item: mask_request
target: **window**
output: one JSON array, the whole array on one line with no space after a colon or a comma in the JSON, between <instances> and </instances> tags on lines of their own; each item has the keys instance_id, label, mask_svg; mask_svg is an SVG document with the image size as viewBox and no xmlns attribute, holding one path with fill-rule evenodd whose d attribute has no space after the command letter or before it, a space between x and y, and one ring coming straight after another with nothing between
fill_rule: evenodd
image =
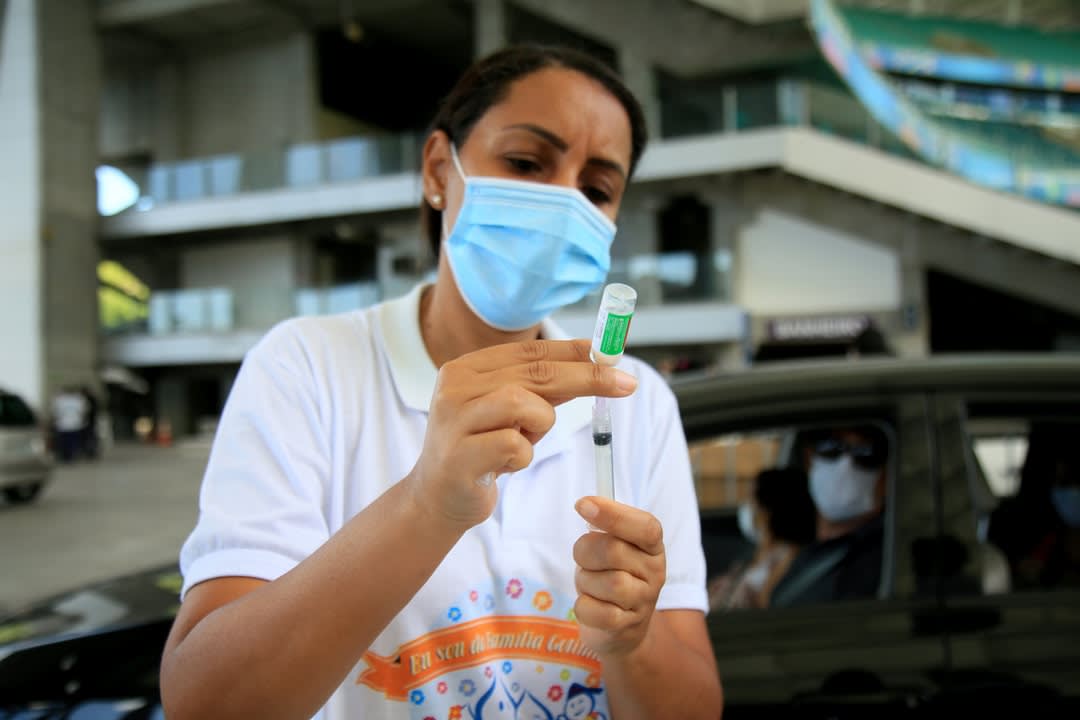
<instances>
[{"instance_id":1,"label":"window","mask_svg":"<svg viewBox=\"0 0 1080 720\"><path fill-rule=\"evenodd\" d=\"M702 539L706 557L711 609L715 612L768 607L789 607L877 597L881 585L886 501L895 445L891 429L879 422L853 419L829 423L757 428L705 438L690 444L690 456L702 517Z\"/></svg>"},{"instance_id":2,"label":"window","mask_svg":"<svg viewBox=\"0 0 1080 720\"><path fill-rule=\"evenodd\" d=\"M26 427L35 425L35 416L29 407L17 396L9 394L0 394L0 427Z\"/></svg>"}]
</instances>

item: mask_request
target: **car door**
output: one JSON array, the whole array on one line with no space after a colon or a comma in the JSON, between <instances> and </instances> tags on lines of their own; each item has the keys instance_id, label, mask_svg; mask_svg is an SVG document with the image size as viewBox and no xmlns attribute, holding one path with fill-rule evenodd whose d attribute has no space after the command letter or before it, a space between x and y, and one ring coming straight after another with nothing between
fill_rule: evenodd
<instances>
[{"instance_id":1,"label":"car door","mask_svg":"<svg viewBox=\"0 0 1080 720\"><path fill-rule=\"evenodd\" d=\"M728 407L722 415L684 417L703 517L703 541L707 549L735 547L734 540L722 541L710 536L736 525L730 518L749 491L748 477L763 467L794 460L791 438L801 429L861 422L878 422L888 427L892 443L880 587L877 597L800 607L710 611L708 625L725 690L725 719L779 714L785 717L861 717L867 712L905 714L933 689L930 671L945 663L944 645L939 634L925 632L917 621L939 606L940 598L927 591L936 585L926 563L918 564L910 551L933 534L936 509L931 473L931 450L926 399L918 394L878 394L856 396L828 395L762 406ZM751 448L747 452L709 461L701 447L733 448L741 445ZM715 576L717 566L732 559L710 557L710 573ZM726 466L731 472L717 481L716 468Z\"/></svg>"},{"instance_id":2,"label":"car door","mask_svg":"<svg viewBox=\"0 0 1080 720\"><path fill-rule=\"evenodd\" d=\"M1057 558L1048 539L1059 526L1051 515L1053 505L1029 490L1043 480L1038 475L1048 466L1035 457L1044 452L1060 452L1071 457L1073 473L1080 471L1076 456L1080 441L1080 388L1062 388L1056 391L994 392L991 387L976 392L947 394L935 399L940 468L943 482L942 522L945 532L963 545L963 566L955 568L947 585L947 617L943 626L949 661L942 703L976 712L979 708L1022 711L1036 717L1079 717L1080 711L1080 570L1074 553L1071 567L1032 564L1030 557ZM1061 439L1056 450L1044 441L1047 429Z\"/></svg>"}]
</instances>

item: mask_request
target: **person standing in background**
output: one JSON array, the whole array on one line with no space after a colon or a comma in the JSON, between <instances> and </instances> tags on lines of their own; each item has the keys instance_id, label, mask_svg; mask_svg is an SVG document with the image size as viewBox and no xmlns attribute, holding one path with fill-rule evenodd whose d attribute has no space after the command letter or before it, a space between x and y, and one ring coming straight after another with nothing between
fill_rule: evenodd
<instances>
[{"instance_id":1,"label":"person standing in background","mask_svg":"<svg viewBox=\"0 0 1080 720\"><path fill-rule=\"evenodd\" d=\"M54 399L52 405L53 426L56 436L58 457L61 462L71 462L75 460L78 454L82 443L88 408L86 398L75 388L67 386Z\"/></svg>"}]
</instances>

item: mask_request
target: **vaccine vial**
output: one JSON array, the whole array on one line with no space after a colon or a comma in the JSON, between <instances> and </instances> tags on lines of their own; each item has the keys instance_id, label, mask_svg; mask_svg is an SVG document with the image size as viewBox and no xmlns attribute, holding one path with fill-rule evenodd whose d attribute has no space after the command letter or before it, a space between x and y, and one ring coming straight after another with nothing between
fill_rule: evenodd
<instances>
[{"instance_id":1,"label":"vaccine vial","mask_svg":"<svg viewBox=\"0 0 1080 720\"><path fill-rule=\"evenodd\" d=\"M590 357L593 362L607 366L615 366L623 355L626 340L636 303L637 293L632 287L621 283L613 283L607 285L604 289L597 317L590 353Z\"/></svg>"}]
</instances>

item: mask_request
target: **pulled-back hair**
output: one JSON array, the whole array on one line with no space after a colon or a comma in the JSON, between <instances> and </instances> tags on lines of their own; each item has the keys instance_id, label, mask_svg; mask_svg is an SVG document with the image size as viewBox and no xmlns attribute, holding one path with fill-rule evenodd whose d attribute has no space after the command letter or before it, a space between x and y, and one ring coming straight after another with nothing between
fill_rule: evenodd
<instances>
[{"instance_id":1,"label":"pulled-back hair","mask_svg":"<svg viewBox=\"0 0 1080 720\"><path fill-rule=\"evenodd\" d=\"M631 132L631 153L629 173L633 172L647 142L647 133L644 114L639 103L614 70L590 55L568 48L534 45L519 45L498 51L474 63L462 76L441 104L431 126L431 131L442 130L459 149L464 144L477 121L493 106L505 98L512 84L523 77L546 68L565 68L579 72L601 84L620 102L628 116ZM421 220L424 232L437 258L442 230L442 211L433 208L424 197L421 207Z\"/></svg>"}]
</instances>

